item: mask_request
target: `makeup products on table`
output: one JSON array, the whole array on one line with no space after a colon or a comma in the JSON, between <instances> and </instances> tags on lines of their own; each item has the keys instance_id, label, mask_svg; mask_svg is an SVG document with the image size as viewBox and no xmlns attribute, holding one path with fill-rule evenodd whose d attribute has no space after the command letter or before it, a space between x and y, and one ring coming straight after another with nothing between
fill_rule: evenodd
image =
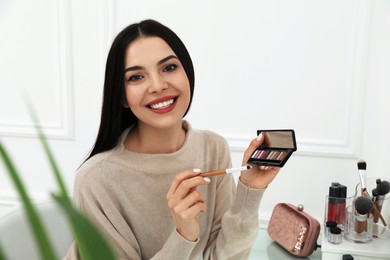
<instances>
[{"instance_id":1,"label":"makeup products on table","mask_svg":"<svg viewBox=\"0 0 390 260\"><path fill-rule=\"evenodd\" d=\"M365 196L366 190L366 169L367 165L365 161L363 160L359 160L357 163L358 171L360 180L361 194L363 196Z\"/></svg>"},{"instance_id":2,"label":"makeup products on table","mask_svg":"<svg viewBox=\"0 0 390 260\"><path fill-rule=\"evenodd\" d=\"M247 170L251 168L251 166L240 166L242 167L231 168L218 170L207 172L201 173L200 176L204 177L208 177L218 175L243 171Z\"/></svg>"},{"instance_id":3,"label":"makeup products on table","mask_svg":"<svg viewBox=\"0 0 390 260\"><path fill-rule=\"evenodd\" d=\"M356 217L355 228L356 233L361 233L367 230L367 221L368 215L371 211L373 208L373 203L369 198L362 196L361 196L356 199L354 204Z\"/></svg>"},{"instance_id":4,"label":"makeup products on table","mask_svg":"<svg viewBox=\"0 0 390 260\"><path fill-rule=\"evenodd\" d=\"M373 201L374 205L372 212L373 218L373 236L377 238L390 238L390 229L387 224L382 214L382 208L388 206L384 204L390 203L390 198L385 196L390 192L390 182L386 180L381 179L377 178L375 182L376 185L374 189L372 189L372 193L371 200Z\"/></svg>"},{"instance_id":5,"label":"makeup products on table","mask_svg":"<svg viewBox=\"0 0 390 260\"><path fill-rule=\"evenodd\" d=\"M345 254L342 256L342 260L354 260L354 257L350 254Z\"/></svg>"},{"instance_id":6,"label":"makeup products on table","mask_svg":"<svg viewBox=\"0 0 390 260\"><path fill-rule=\"evenodd\" d=\"M390 192L390 184L389 182L385 180L377 179L376 182L377 185L375 189L372 190L372 199L375 205L374 216L374 223L378 223L386 195ZM386 222L383 222L384 226L386 226Z\"/></svg>"},{"instance_id":7,"label":"makeup products on table","mask_svg":"<svg viewBox=\"0 0 390 260\"><path fill-rule=\"evenodd\" d=\"M341 225L341 227L344 223L345 215L346 201L347 191L347 187L337 182L333 182L329 188L329 193L327 207L327 221L332 221L337 223L337 225Z\"/></svg>"},{"instance_id":8,"label":"makeup products on table","mask_svg":"<svg viewBox=\"0 0 390 260\"><path fill-rule=\"evenodd\" d=\"M334 221L328 221L330 220L326 221L325 228L325 235L327 238L330 232L330 229L334 227L337 227L337 223Z\"/></svg>"},{"instance_id":9,"label":"makeup products on table","mask_svg":"<svg viewBox=\"0 0 390 260\"><path fill-rule=\"evenodd\" d=\"M357 163L358 171L359 175L360 183L361 196L365 196L371 199L374 203L374 208L373 206L372 212L376 218L377 220L373 223L377 223L379 218L381 220L384 226L387 226L386 222L381 214L381 204L383 204L384 196L382 196L389 192L387 191L386 193L386 189L390 189L390 184L386 180L383 184L379 185L381 181L380 179L377 179L377 186L373 191L372 196L370 196L369 192L367 189L367 182L366 177L367 163L363 160L359 160ZM382 194L377 194L377 190L378 186Z\"/></svg>"},{"instance_id":10,"label":"makeup products on table","mask_svg":"<svg viewBox=\"0 0 390 260\"><path fill-rule=\"evenodd\" d=\"M360 159L357 163L359 182L356 186L354 195L347 198L347 187L337 182L332 182L329 188L329 193L326 197L325 220L325 232L328 242L335 244L339 243L339 232L337 228L341 229L342 238L348 241L356 243L370 243L375 238L390 238L390 230L387 226L381 212L383 206L386 202L386 196L390 191L390 185L389 181L383 179L366 179L366 175L367 163ZM372 186L374 184L377 186Z\"/></svg>"},{"instance_id":11,"label":"makeup products on table","mask_svg":"<svg viewBox=\"0 0 390 260\"><path fill-rule=\"evenodd\" d=\"M333 244L341 244L342 242L342 230L338 227L330 227L329 233L327 238L328 242L332 243Z\"/></svg>"},{"instance_id":12,"label":"makeup products on table","mask_svg":"<svg viewBox=\"0 0 390 260\"><path fill-rule=\"evenodd\" d=\"M346 216L344 224L344 236L345 240L355 243L368 243L372 242L373 238L373 215L369 213L372 208L373 202L372 204L371 200L364 196L360 196L355 199L353 204L349 205L346 209Z\"/></svg>"},{"instance_id":13,"label":"makeup products on table","mask_svg":"<svg viewBox=\"0 0 390 260\"><path fill-rule=\"evenodd\" d=\"M294 130L290 129L281 129L279 130L257 130L257 135L262 134L264 139L263 143L253 152L248 162L250 164L254 164L264 166L268 166L283 167L292 154L297 148Z\"/></svg>"}]
</instances>

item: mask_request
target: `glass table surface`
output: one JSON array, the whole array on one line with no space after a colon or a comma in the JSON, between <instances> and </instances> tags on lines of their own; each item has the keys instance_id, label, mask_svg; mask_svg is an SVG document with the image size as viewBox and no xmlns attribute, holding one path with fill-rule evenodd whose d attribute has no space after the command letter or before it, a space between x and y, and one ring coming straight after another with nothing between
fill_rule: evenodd
<instances>
[{"instance_id":1,"label":"glass table surface","mask_svg":"<svg viewBox=\"0 0 390 260\"><path fill-rule=\"evenodd\" d=\"M293 256L290 254L271 239L268 234L266 229L259 229L259 233L249 256L248 260L266 260L270 259L274 260L303 259L308 259L312 260L317 259L321 259L321 250L318 248L313 254L308 257L304 258L300 258Z\"/></svg>"}]
</instances>

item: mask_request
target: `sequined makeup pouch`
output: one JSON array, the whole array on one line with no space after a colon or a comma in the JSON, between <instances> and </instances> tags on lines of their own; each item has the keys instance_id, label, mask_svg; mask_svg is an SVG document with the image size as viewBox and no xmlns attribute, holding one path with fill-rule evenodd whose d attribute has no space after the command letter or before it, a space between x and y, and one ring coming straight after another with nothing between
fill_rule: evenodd
<instances>
[{"instance_id":1,"label":"sequined makeup pouch","mask_svg":"<svg viewBox=\"0 0 390 260\"><path fill-rule=\"evenodd\" d=\"M274 207L267 230L270 237L278 244L291 254L298 257L305 257L311 255L317 247L317 241L320 231L320 223L314 218L305 212L303 210L303 206L298 206L298 207L288 203L279 203Z\"/></svg>"}]
</instances>

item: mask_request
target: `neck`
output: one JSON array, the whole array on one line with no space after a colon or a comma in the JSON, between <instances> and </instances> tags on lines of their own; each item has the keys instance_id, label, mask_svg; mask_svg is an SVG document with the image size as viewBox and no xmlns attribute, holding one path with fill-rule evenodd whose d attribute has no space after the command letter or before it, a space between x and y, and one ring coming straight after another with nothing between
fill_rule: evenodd
<instances>
[{"instance_id":1,"label":"neck","mask_svg":"<svg viewBox=\"0 0 390 260\"><path fill-rule=\"evenodd\" d=\"M182 121L181 123L166 129L159 129L151 127L147 125L142 124L138 124L132 131L130 131L124 143L125 147L130 150L141 153L156 154L172 153L180 149L184 143L186 132L182 125Z\"/></svg>"}]
</instances>

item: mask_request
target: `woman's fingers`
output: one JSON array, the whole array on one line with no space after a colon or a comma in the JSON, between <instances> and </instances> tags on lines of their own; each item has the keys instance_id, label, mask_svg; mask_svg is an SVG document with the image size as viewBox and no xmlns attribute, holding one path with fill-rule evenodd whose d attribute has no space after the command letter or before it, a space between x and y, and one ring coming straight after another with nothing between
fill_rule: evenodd
<instances>
[{"instance_id":1,"label":"woman's fingers","mask_svg":"<svg viewBox=\"0 0 390 260\"><path fill-rule=\"evenodd\" d=\"M168 205L175 221L177 231L187 240L194 241L199 237L200 231L200 226L198 220L198 214L206 210L205 200L201 193L196 189L200 185L205 185L210 182L206 180L203 177L199 176L200 170L196 170L190 171L190 170L179 174L175 177L167 194Z\"/></svg>"},{"instance_id":2,"label":"woman's fingers","mask_svg":"<svg viewBox=\"0 0 390 260\"><path fill-rule=\"evenodd\" d=\"M186 220L188 221L197 217L200 212L205 212L206 210L206 206L205 204L201 202L197 202L190 207L180 212L180 215L181 219Z\"/></svg>"},{"instance_id":3,"label":"woman's fingers","mask_svg":"<svg viewBox=\"0 0 390 260\"><path fill-rule=\"evenodd\" d=\"M200 170L199 172L195 171L187 171L176 175L176 176L169 190L167 195L167 199L169 200L173 197L174 197L178 200L182 199L183 198L189 193L194 190L196 190L197 187L201 185L205 185L209 183L209 179L204 178L200 176L199 177Z\"/></svg>"},{"instance_id":4,"label":"woman's fingers","mask_svg":"<svg viewBox=\"0 0 390 260\"><path fill-rule=\"evenodd\" d=\"M167 195L168 204L169 208L174 212L172 213L178 214L198 203L204 204L204 197L197 190L198 185L205 185L209 183L209 179L204 178L198 175L200 171L195 170L193 171L186 171L177 175L172 183ZM206 208L201 207L202 211Z\"/></svg>"},{"instance_id":5,"label":"woman's fingers","mask_svg":"<svg viewBox=\"0 0 390 260\"><path fill-rule=\"evenodd\" d=\"M186 239L190 241L195 241L199 238L200 232L200 226L198 220L198 216L199 212L206 211L204 203L200 202L196 203L190 207L182 211L177 215L174 212L173 214L176 226L176 230Z\"/></svg>"},{"instance_id":6,"label":"woman's fingers","mask_svg":"<svg viewBox=\"0 0 390 260\"><path fill-rule=\"evenodd\" d=\"M280 168L268 166L261 166L253 165L252 169L246 171L241 174L240 179L242 183L249 187L261 189L267 187L273 180L280 170ZM242 165L246 165L250 157L257 148L261 145L267 146L271 146L271 142L269 134L266 132L261 132L258 137L252 140L245 152L243 158Z\"/></svg>"},{"instance_id":7,"label":"woman's fingers","mask_svg":"<svg viewBox=\"0 0 390 260\"><path fill-rule=\"evenodd\" d=\"M198 186L207 184L209 183L205 181L203 177L199 176L189 179L183 180L177 188L175 192L175 194L178 198L182 198L186 197L190 190L194 190Z\"/></svg>"},{"instance_id":8,"label":"woman's fingers","mask_svg":"<svg viewBox=\"0 0 390 260\"><path fill-rule=\"evenodd\" d=\"M193 170L188 170L184 172L177 174L174 179L169 190L167 194L167 199L171 199L170 198L176 191L178 187L181 183L183 180L191 178L196 176L200 174L201 171L199 169L195 169Z\"/></svg>"},{"instance_id":9,"label":"woman's fingers","mask_svg":"<svg viewBox=\"0 0 390 260\"><path fill-rule=\"evenodd\" d=\"M198 214L200 210L201 211L205 211L206 209L204 202L204 198L197 190L193 191L189 194L176 205L175 204L173 208L170 209L177 214L185 214L180 217L186 218L188 217L188 213L192 212ZM189 212L187 212L188 209L193 209Z\"/></svg>"},{"instance_id":10,"label":"woman's fingers","mask_svg":"<svg viewBox=\"0 0 390 260\"><path fill-rule=\"evenodd\" d=\"M250 157L253 153L264 141L265 137L263 133L259 133L261 134L256 138L251 141L249 145L244 154L243 158L242 165L246 165Z\"/></svg>"}]
</instances>

